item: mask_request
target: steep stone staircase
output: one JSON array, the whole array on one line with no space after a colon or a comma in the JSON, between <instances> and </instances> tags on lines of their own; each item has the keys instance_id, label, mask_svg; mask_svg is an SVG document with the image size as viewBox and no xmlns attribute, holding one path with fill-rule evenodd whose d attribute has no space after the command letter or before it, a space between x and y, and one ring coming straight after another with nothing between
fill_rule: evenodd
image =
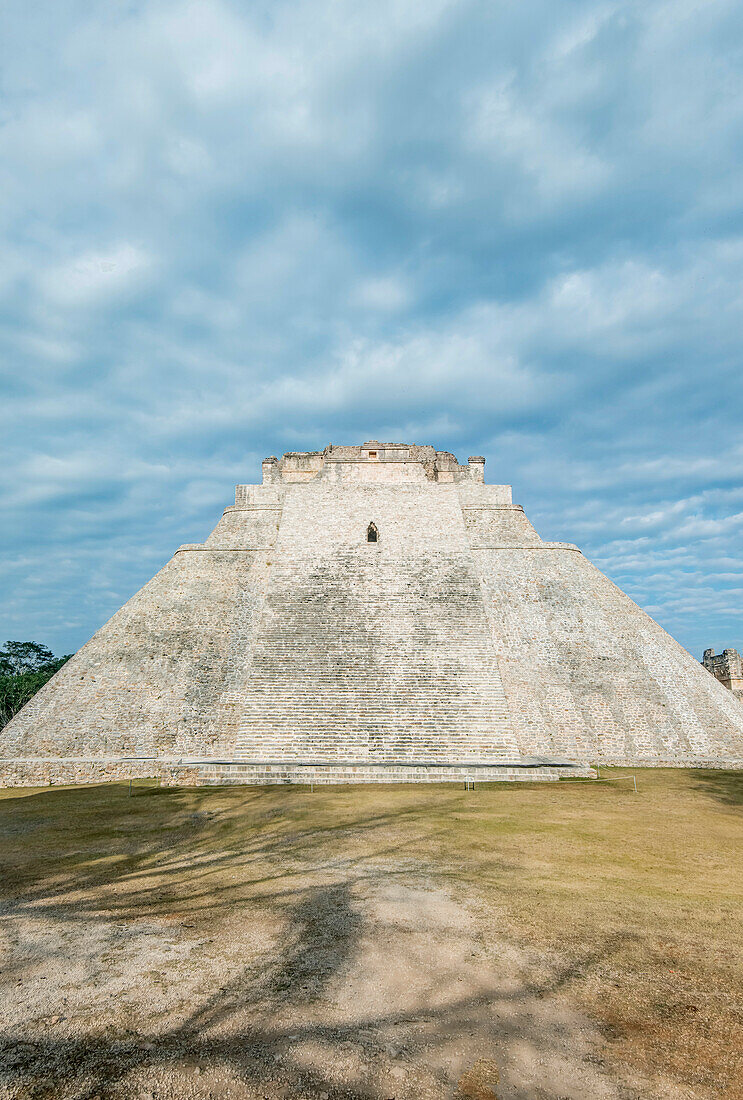
<instances>
[{"instance_id":1,"label":"steep stone staircase","mask_svg":"<svg viewBox=\"0 0 743 1100\"><path fill-rule=\"evenodd\" d=\"M218 724L224 730L222 759L297 763L342 765L356 761L409 767L413 762L499 764L519 759L478 582L468 554L436 554L413 562L361 548L316 561L274 567L261 617L253 634L242 677L225 694Z\"/></svg>"}]
</instances>

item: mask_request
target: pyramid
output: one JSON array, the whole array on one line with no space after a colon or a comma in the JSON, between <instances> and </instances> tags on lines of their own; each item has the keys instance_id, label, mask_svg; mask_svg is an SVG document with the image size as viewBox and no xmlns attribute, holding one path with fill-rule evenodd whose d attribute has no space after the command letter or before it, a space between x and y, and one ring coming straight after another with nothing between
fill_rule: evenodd
<instances>
[{"instance_id":1,"label":"pyramid","mask_svg":"<svg viewBox=\"0 0 743 1100\"><path fill-rule=\"evenodd\" d=\"M484 458L472 457L465 466L432 446L369 442L360 446L333 446L264 460L262 485L242 485L206 543L182 546L158 574L116 613L4 729L0 743L0 784L95 781L158 774L165 783L436 780L552 777L585 773L590 761L637 766L739 766L743 760L743 705L571 544L542 541L506 485L484 484Z\"/></svg>"}]
</instances>

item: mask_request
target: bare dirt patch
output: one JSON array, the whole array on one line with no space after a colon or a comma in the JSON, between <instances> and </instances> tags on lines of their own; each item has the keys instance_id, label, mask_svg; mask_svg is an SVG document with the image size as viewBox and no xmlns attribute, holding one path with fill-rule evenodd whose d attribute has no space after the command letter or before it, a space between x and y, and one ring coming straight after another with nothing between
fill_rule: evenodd
<instances>
[{"instance_id":1,"label":"bare dirt patch","mask_svg":"<svg viewBox=\"0 0 743 1100\"><path fill-rule=\"evenodd\" d=\"M459 1095L511 1097L613 1097L628 1095L606 1076L598 1053L603 1043L598 1028L557 998L544 998L533 987L534 970L511 944L486 945L473 912L407 868L360 868L355 864L351 876L338 875L322 884L308 884L281 920L219 921L218 937L195 935L175 916L150 923L89 919L80 927L48 918L16 917L9 949L16 970L15 993L3 1006L11 1043L5 1046L6 1096L271 1096L437 1097ZM498 1069L498 1092L488 1083Z\"/></svg>"},{"instance_id":2,"label":"bare dirt patch","mask_svg":"<svg viewBox=\"0 0 743 1100\"><path fill-rule=\"evenodd\" d=\"M456 791L408 789L162 791L140 784L131 800L118 785L0 798L4 845L1 921L3 980L0 996L0 1098L37 1098L331 1098L526 1098L736 1097L736 974L720 969L720 957L737 946L728 906L725 837L737 827L727 785L710 792L687 774L686 888L677 897L673 840L646 857L652 874L638 896L638 848L614 849L613 823L629 820L619 796L592 790L593 804L565 789ZM653 801L635 807L654 833L658 806L667 813L662 775ZM712 838L718 857L702 877L696 827ZM678 927L678 912L697 905L697 927ZM692 828L694 810L710 814Z\"/></svg>"}]
</instances>

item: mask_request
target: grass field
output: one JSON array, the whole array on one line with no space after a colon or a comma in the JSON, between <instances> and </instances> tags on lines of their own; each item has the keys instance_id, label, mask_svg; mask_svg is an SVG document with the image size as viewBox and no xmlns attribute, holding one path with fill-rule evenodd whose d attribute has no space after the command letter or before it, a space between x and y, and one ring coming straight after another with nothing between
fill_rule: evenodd
<instances>
[{"instance_id":1,"label":"grass field","mask_svg":"<svg viewBox=\"0 0 743 1100\"><path fill-rule=\"evenodd\" d=\"M447 786L162 789L148 781L91 787L0 791L3 974L0 1095L7 1097L447 1097L742 1097L743 775L726 771L638 771L638 794L626 782L492 785L469 791Z\"/></svg>"}]
</instances>

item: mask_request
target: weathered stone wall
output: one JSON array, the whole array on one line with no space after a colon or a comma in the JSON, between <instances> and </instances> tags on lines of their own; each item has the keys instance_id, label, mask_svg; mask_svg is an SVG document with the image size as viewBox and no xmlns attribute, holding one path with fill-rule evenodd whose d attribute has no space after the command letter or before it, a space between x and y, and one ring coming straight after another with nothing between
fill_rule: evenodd
<instances>
[{"instance_id":1,"label":"weathered stone wall","mask_svg":"<svg viewBox=\"0 0 743 1100\"><path fill-rule=\"evenodd\" d=\"M522 752L619 763L700 763L716 758L730 762L743 759L743 708L701 672L699 664L631 600L572 547L555 544L528 547L475 551L492 626L499 666L516 735Z\"/></svg>"},{"instance_id":2,"label":"weathered stone wall","mask_svg":"<svg viewBox=\"0 0 743 1100\"><path fill-rule=\"evenodd\" d=\"M703 666L743 703L743 660L737 650L729 648L724 650L722 654L716 656L713 649L705 650L703 657Z\"/></svg>"},{"instance_id":3,"label":"weathered stone wall","mask_svg":"<svg viewBox=\"0 0 743 1100\"><path fill-rule=\"evenodd\" d=\"M215 731L222 730L221 753L239 752L252 759L337 760L500 760L518 756L518 746L513 736L456 487L423 479L416 483L351 482L338 489L334 469L328 477L286 488L278 539L265 590L265 604L216 717ZM368 543L365 536L370 522L379 530L379 542Z\"/></svg>"},{"instance_id":4,"label":"weathered stone wall","mask_svg":"<svg viewBox=\"0 0 743 1100\"><path fill-rule=\"evenodd\" d=\"M157 761L131 761L120 758L93 757L86 759L79 756L68 758L50 756L37 758L0 759L0 785L7 787L29 787L86 783L101 783L118 782L141 778L168 778L169 774Z\"/></svg>"},{"instance_id":5,"label":"weathered stone wall","mask_svg":"<svg viewBox=\"0 0 743 1100\"><path fill-rule=\"evenodd\" d=\"M0 756L7 758L50 756L61 757L166 756L182 752L185 745L197 744L207 716L224 681L236 622L250 593L255 554L201 550L179 553L94 636L0 733Z\"/></svg>"},{"instance_id":6,"label":"weathered stone wall","mask_svg":"<svg viewBox=\"0 0 743 1100\"><path fill-rule=\"evenodd\" d=\"M281 504L248 504L227 509L217 526L205 543L206 547L238 549L264 549L272 547L276 541L281 513Z\"/></svg>"},{"instance_id":7,"label":"weathered stone wall","mask_svg":"<svg viewBox=\"0 0 743 1100\"><path fill-rule=\"evenodd\" d=\"M543 543L520 507L511 503L510 487L482 484L482 461L473 457L465 467L444 451L371 442L359 448L333 448L264 462L264 485L242 486L205 544L186 545L38 694L0 734L0 782L37 782L41 776L90 779L127 773L123 757L156 757L162 767L183 758L241 758L258 762L403 765L496 764L532 757L618 762L719 765L743 760L743 706L571 545ZM375 544L365 538L371 522L380 534Z\"/></svg>"}]
</instances>

